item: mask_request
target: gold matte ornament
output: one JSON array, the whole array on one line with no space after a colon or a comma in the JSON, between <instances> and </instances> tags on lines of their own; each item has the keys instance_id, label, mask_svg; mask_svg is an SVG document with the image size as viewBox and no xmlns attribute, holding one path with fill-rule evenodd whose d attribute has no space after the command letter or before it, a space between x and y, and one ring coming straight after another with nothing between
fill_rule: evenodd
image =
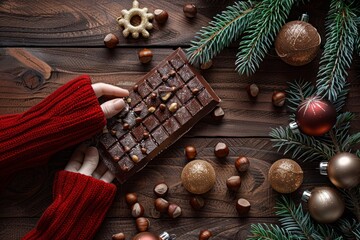
<instances>
[{"instance_id":1,"label":"gold matte ornament","mask_svg":"<svg viewBox=\"0 0 360 240\"><path fill-rule=\"evenodd\" d=\"M183 169L181 176L182 183L186 190L194 194L202 194L208 192L214 185L216 181L216 176L215 171L211 164L206 161L202 160L193 160L186 165Z\"/></svg>"},{"instance_id":2,"label":"gold matte ornament","mask_svg":"<svg viewBox=\"0 0 360 240\"><path fill-rule=\"evenodd\" d=\"M120 26L124 28L123 32L122 32L124 37L129 37L130 33L133 38L137 39L141 33L144 38L149 38L150 34L147 30L149 30L153 28L153 24L148 21L153 20L154 16L152 13L148 13L148 9L146 8L139 8L139 2L135 0L134 2L133 0L133 6L131 9L127 10L125 9L121 11L122 15L122 16L118 17L117 20ZM132 25L132 19L136 18L136 17L140 18L141 22L137 25L137 24Z\"/></svg>"},{"instance_id":3,"label":"gold matte ornament","mask_svg":"<svg viewBox=\"0 0 360 240\"><path fill-rule=\"evenodd\" d=\"M273 163L269 170L268 176L271 187L276 191L280 193L290 193L296 191L301 185L303 181L303 171L299 164L294 161L290 159L280 159Z\"/></svg>"}]
</instances>

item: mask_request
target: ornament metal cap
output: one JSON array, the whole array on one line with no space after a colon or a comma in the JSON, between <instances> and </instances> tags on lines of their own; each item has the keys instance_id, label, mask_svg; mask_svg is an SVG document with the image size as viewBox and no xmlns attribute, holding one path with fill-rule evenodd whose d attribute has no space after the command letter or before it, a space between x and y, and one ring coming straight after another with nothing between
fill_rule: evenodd
<instances>
[{"instance_id":1,"label":"ornament metal cap","mask_svg":"<svg viewBox=\"0 0 360 240\"><path fill-rule=\"evenodd\" d=\"M327 170L328 166L328 162L320 162L319 166L320 174L323 175L328 175Z\"/></svg>"},{"instance_id":2,"label":"ornament metal cap","mask_svg":"<svg viewBox=\"0 0 360 240\"><path fill-rule=\"evenodd\" d=\"M301 19L301 21L308 22L309 20L309 15L307 13L303 13L305 14L302 14Z\"/></svg>"},{"instance_id":3,"label":"ornament metal cap","mask_svg":"<svg viewBox=\"0 0 360 240\"><path fill-rule=\"evenodd\" d=\"M311 192L309 190L305 190L302 195L301 200L305 202L307 202L311 195Z\"/></svg>"},{"instance_id":4,"label":"ornament metal cap","mask_svg":"<svg viewBox=\"0 0 360 240\"><path fill-rule=\"evenodd\" d=\"M290 122L289 124L289 128L295 133L299 133L298 125L297 122L293 121L295 122Z\"/></svg>"},{"instance_id":5,"label":"ornament metal cap","mask_svg":"<svg viewBox=\"0 0 360 240\"><path fill-rule=\"evenodd\" d=\"M159 236L161 240L174 240L176 239L176 235L171 235L167 232L164 232L159 235Z\"/></svg>"}]
</instances>

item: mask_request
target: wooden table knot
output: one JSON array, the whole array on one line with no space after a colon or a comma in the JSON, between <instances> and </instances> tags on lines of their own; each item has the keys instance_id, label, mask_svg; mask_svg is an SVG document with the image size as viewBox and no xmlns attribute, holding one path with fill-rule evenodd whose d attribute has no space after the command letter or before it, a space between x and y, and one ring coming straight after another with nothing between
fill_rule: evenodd
<instances>
[{"instance_id":1,"label":"wooden table knot","mask_svg":"<svg viewBox=\"0 0 360 240\"><path fill-rule=\"evenodd\" d=\"M41 86L42 86L44 82L44 78L42 74L34 70L30 69L23 73L21 77L21 82L24 87L28 89L33 90L37 89Z\"/></svg>"}]
</instances>

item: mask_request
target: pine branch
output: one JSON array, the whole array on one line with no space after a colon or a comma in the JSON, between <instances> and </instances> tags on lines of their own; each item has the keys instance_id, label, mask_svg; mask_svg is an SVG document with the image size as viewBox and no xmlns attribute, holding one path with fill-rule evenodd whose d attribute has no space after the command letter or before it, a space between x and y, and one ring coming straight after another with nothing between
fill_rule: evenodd
<instances>
[{"instance_id":1,"label":"pine branch","mask_svg":"<svg viewBox=\"0 0 360 240\"><path fill-rule=\"evenodd\" d=\"M288 82L289 87L287 91L286 92L286 96L287 106L293 114L294 113L295 113L298 107L306 98L311 96L315 94L315 89L313 85L309 82L301 80L296 80L292 82Z\"/></svg>"},{"instance_id":2,"label":"pine branch","mask_svg":"<svg viewBox=\"0 0 360 240\"><path fill-rule=\"evenodd\" d=\"M356 39L358 38L356 10L356 1L350 1L332 0L326 22L326 42L324 47L324 51L321 58L319 70L317 78L317 95L321 96L333 102L335 102L340 94L346 86L347 71L351 64Z\"/></svg>"},{"instance_id":3,"label":"pine branch","mask_svg":"<svg viewBox=\"0 0 360 240\"><path fill-rule=\"evenodd\" d=\"M293 240L298 239L300 238L294 236L286 230L282 228L278 227L280 226L269 224L271 225L263 224L252 224L251 227L251 235L246 239L249 240L274 240L272 239L281 240Z\"/></svg>"},{"instance_id":4,"label":"pine branch","mask_svg":"<svg viewBox=\"0 0 360 240\"><path fill-rule=\"evenodd\" d=\"M275 38L278 32L284 23L288 16L293 4L294 4L295 0L264 0L256 5L253 12L254 16L255 16L249 24L240 43L238 50L236 63L236 70L242 75L244 74L249 75L253 74L258 68L260 64L265 57L266 54L272 45Z\"/></svg>"},{"instance_id":5,"label":"pine branch","mask_svg":"<svg viewBox=\"0 0 360 240\"><path fill-rule=\"evenodd\" d=\"M346 209L347 207L356 217L359 223L360 221L360 185L357 186L357 187L350 189L341 189L342 192L345 198Z\"/></svg>"},{"instance_id":6,"label":"pine branch","mask_svg":"<svg viewBox=\"0 0 360 240\"><path fill-rule=\"evenodd\" d=\"M248 25L251 17L252 17L253 5L249 2L238 1L231 6L228 6L226 10L215 16L208 26L202 28L195 37L195 40L191 41L191 46L187 49L187 53L190 63L203 63L207 62L213 58L233 41L235 41L244 31Z\"/></svg>"},{"instance_id":7,"label":"pine branch","mask_svg":"<svg viewBox=\"0 0 360 240\"><path fill-rule=\"evenodd\" d=\"M360 144L360 132L358 132L349 136L348 137L344 142L342 148L343 146L344 151L350 151L351 147L356 146L354 145ZM359 157L359 154L358 155Z\"/></svg>"},{"instance_id":8,"label":"pine branch","mask_svg":"<svg viewBox=\"0 0 360 240\"><path fill-rule=\"evenodd\" d=\"M344 88L340 91L339 92L335 101L332 102L336 110L336 112L340 112L345 105L345 104L347 97L349 89L349 85L347 82L344 86Z\"/></svg>"},{"instance_id":9,"label":"pine branch","mask_svg":"<svg viewBox=\"0 0 360 240\"><path fill-rule=\"evenodd\" d=\"M283 150L285 154L292 152L292 158L297 159L301 159L305 162L306 161L323 160L327 160L336 153L335 152L334 148L322 141L317 140L313 137L300 133L295 133L288 127L284 128L280 126L280 127L272 129L270 133L271 141L274 142L274 146L278 151Z\"/></svg>"},{"instance_id":10,"label":"pine branch","mask_svg":"<svg viewBox=\"0 0 360 240\"><path fill-rule=\"evenodd\" d=\"M342 218L338 220L336 225L335 225L342 233L347 239L360 239L360 222L359 222L354 219L352 219L351 223L348 219Z\"/></svg>"},{"instance_id":11,"label":"pine branch","mask_svg":"<svg viewBox=\"0 0 360 240\"><path fill-rule=\"evenodd\" d=\"M342 113L338 114L336 123L332 130L335 134L334 135L336 144L337 144L336 148L338 148L338 151L346 151L348 143L347 141L349 138L350 121L354 118L355 115L349 112L344 112L346 113Z\"/></svg>"}]
</instances>

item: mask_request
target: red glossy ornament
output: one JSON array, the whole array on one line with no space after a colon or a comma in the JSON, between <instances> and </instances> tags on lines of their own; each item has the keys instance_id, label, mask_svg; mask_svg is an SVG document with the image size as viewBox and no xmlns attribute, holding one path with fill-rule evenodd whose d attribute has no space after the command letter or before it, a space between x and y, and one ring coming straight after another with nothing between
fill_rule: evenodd
<instances>
[{"instance_id":1,"label":"red glossy ornament","mask_svg":"<svg viewBox=\"0 0 360 240\"><path fill-rule=\"evenodd\" d=\"M304 100L299 106L296 112L296 124L299 129L305 134L312 136L320 136L328 132L334 125L336 121L336 110L334 106L328 101L316 96L312 96Z\"/></svg>"}]
</instances>

